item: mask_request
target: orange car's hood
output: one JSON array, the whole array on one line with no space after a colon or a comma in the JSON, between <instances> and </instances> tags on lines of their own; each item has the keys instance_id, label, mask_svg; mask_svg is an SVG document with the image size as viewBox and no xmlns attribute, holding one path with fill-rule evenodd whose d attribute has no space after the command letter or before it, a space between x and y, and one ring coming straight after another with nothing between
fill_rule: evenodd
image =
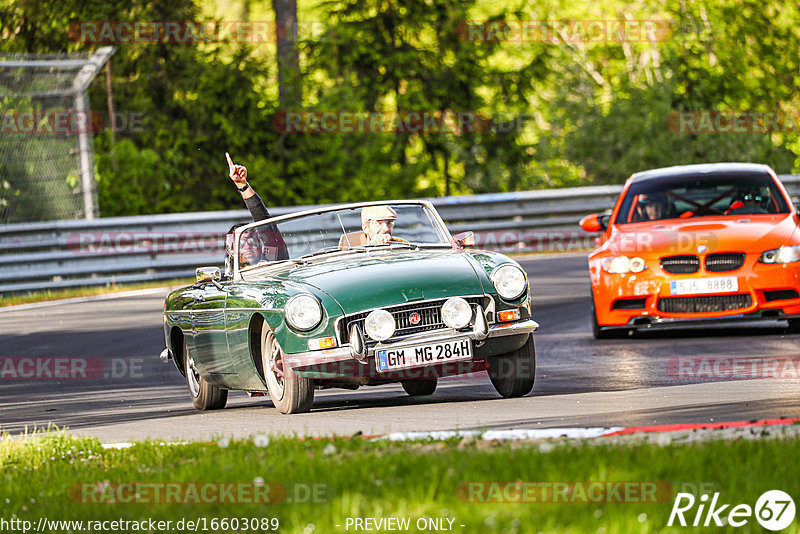
<instances>
[{"instance_id":1,"label":"orange car's hood","mask_svg":"<svg viewBox=\"0 0 800 534\"><path fill-rule=\"evenodd\" d=\"M770 249L794 243L800 236L796 234L798 226L793 214L775 214L773 215L754 215L707 217L687 219L676 219L628 224L621 226L614 225L608 240L603 244L602 249L613 254L664 254L694 254L698 252L698 247L707 247L701 251L709 253L731 251L750 253L760 253Z\"/></svg>"}]
</instances>

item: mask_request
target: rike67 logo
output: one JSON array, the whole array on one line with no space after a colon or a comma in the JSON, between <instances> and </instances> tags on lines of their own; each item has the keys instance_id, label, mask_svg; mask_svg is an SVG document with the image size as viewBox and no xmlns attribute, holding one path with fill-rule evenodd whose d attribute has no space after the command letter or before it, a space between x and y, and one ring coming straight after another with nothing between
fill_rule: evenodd
<instances>
[{"instance_id":1,"label":"rike67 logo","mask_svg":"<svg viewBox=\"0 0 800 534\"><path fill-rule=\"evenodd\" d=\"M676 520L680 526L706 527L711 526L722 527L728 525L734 527L740 527L746 525L754 516L758 523L767 530L776 531L783 530L793 522L796 510L794 501L788 494L780 490L769 490L762 494L756 502L754 508L747 504L732 505L720 502L720 492L715 492L709 501L709 494L702 494L698 500L691 493L677 493L667 525L672 527Z\"/></svg>"}]
</instances>

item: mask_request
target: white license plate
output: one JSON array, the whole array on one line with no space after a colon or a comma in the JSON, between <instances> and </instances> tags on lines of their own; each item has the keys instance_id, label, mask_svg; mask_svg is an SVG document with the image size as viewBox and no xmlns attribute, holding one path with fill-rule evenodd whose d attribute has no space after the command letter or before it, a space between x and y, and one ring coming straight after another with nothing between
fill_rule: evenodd
<instances>
[{"instance_id":1,"label":"white license plate","mask_svg":"<svg viewBox=\"0 0 800 534\"><path fill-rule=\"evenodd\" d=\"M378 350L376 354L376 368L380 372L445 363L452 361L472 358L472 345L470 339L420 345L394 349L386 349Z\"/></svg>"},{"instance_id":2,"label":"white license plate","mask_svg":"<svg viewBox=\"0 0 800 534\"><path fill-rule=\"evenodd\" d=\"M670 282L670 294L675 295L699 294L714 293L726 293L738 291L738 277L714 277L712 278L702 278L675 280Z\"/></svg>"}]
</instances>

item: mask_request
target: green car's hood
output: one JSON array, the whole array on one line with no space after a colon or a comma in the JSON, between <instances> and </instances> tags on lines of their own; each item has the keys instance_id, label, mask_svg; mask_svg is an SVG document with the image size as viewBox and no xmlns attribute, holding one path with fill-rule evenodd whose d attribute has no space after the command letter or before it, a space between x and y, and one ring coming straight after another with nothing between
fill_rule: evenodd
<instances>
[{"instance_id":1,"label":"green car's hood","mask_svg":"<svg viewBox=\"0 0 800 534\"><path fill-rule=\"evenodd\" d=\"M354 254L338 258L294 267L276 275L280 278L311 286L325 292L338 302L345 314L376 307L384 307L411 301L484 294L483 287L467 254L454 252L449 250L394 250Z\"/></svg>"}]
</instances>

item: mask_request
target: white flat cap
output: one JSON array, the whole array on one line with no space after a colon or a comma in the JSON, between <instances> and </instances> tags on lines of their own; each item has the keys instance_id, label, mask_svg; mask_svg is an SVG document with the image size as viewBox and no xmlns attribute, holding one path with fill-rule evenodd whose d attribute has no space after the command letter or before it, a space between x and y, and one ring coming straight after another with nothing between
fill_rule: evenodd
<instances>
[{"instance_id":1,"label":"white flat cap","mask_svg":"<svg viewBox=\"0 0 800 534\"><path fill-rule=\"evenodd\" d=\"M370 206L362 208L361 214L362 224L363 224L370 220L397 220L397 214L395 210L388 206L382 205L378 206Z\"/></svg>"}]
</instances>

